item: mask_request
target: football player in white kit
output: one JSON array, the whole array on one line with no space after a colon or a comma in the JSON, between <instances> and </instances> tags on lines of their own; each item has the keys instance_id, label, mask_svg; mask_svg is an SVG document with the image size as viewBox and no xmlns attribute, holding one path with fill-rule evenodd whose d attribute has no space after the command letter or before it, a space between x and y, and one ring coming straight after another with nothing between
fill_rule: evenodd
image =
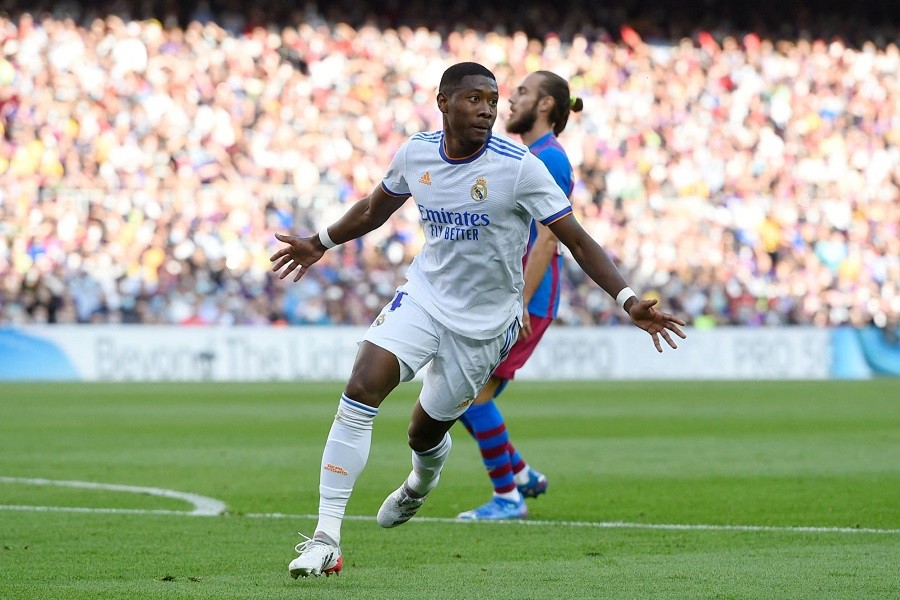
<instances>
[{"instance_id":1,"label":"football player in white kit","mask_svg":"<svg viewBox=\"0 0 900 600\"><path fill-rule=\"evenodd\" d=\"M396 527L413 517L437 482L452 445L448 430L469 405L516 340L522 310L523 259L532 218L549 227L591 279L618 301L634 323L649 333L658 351L662 351L661 338L674 349L673 334L684 339L683 320L654 308L656 300L638 300L602 247L584 231L572 214L571 205L542 162L523 145L493 132L499 97L497 83L491 71L478 63L462 62L448 68L442 76L436 101L444 123L441 131L415 134L398 150L380 186L352 206L337 222L310 237L275 234L286 245L272 255L273 271L297 280L330 248L362 236L379 227L406 201L416 201L426 243L407 271L407 279L364 336L325 445L321 464L319 517L314 536L297 545L298 556L288 566L292 577L338 573L342 570L341 525L352 489L368 458L373 423L381 403L400 382L409 380L430 362L408 429L408 443L412 450L412 471L402 485L388 496L378 512L377 523L383 527Z\"/></svg>"}]
</instances>

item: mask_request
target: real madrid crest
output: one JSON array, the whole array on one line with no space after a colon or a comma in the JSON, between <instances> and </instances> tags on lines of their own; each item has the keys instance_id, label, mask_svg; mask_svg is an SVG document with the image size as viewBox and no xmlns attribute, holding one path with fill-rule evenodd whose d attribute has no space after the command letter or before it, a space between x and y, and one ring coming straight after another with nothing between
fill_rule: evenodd
<instances>
[{"instance_id":1,"label":"real madrid crest","mask_svg":"<svg viewBox=\"0 0 900 600\"><path fill-rule=\"evenodd\" d=\"M472 199L478 202L484 201L488 196L488 192L486 179L479 177L474 184L471 189L471 195Z\"/></svg>"},{"instance_id":2,"label":"real madrid crest","mask_svg":"<svg viewBox=\"0 0 900 600\"><path fill-rule=\"evenodd\" d=\"M385 316L384 314L380 314L373 323L373 327L376 327L382 325L385 320Z\"/></svg>"}]
</instances>

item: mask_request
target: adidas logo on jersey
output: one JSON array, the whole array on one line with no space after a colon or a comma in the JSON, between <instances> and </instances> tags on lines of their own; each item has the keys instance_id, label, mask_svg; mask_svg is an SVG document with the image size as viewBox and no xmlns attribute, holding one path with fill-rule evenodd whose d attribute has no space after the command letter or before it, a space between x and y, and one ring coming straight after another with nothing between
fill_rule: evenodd
<instances>
[{"instance_id":1,"label":"adidas logo on jersey","mask_svg":"<svg viewBox=\"0 0 900 600\"><path fill-rule=\"evenodd\" d=\"M426 171L419 179L418 181L423 184L425 185L429 185L429 187L432 183L430 175L428 171Z\"/></svg>"}]
</instances>

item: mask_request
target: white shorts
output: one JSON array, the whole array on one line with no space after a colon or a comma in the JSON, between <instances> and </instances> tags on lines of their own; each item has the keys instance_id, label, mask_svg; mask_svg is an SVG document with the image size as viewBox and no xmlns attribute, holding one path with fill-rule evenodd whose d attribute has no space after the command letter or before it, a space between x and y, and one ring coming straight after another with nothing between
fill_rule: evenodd
<instances>
[{"instance_id":1,"label":"white shorts","mask_svg":"<svg viewBox=\"0 0 900 600\"><path fill-rule=\"evenodd\" d=\"M436 420L447 421L457 419L470 405L497 366L508 354L516 340L520 325L518 319L514 320L504 333L492 339L478 340L461 335L445 327L429 315L406 292L398 292L391 303L385 306L366 333L363 339L393 353L399 359L402 381L409 381L430 361L430 366L426 372L419 400L426 413Z\"/></svg>"}]
</instances>

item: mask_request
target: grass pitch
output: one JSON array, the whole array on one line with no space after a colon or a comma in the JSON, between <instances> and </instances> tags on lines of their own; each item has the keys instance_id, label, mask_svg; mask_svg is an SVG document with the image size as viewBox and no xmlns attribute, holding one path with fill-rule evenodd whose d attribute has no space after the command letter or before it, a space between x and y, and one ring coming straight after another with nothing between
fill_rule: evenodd
<instances>
[{"instance_id":1,"label":"grass pitch","mask_svg":"<svg viewBox=\"0 0 900 600\"><path fill-rule=\"evenodd\" d=\"M454 515L487 501L490 490L476 447L461 426L453 427L454 448L439 486L415 519L398 529L382 530L373 522L377 507L410 470L405 431L417 384L403 385L386 401L376 422L371 457L351 500L343 533L344 573L339 577L292 580L286 570L300 531L312 534L321 452L343 384L0 384L0 598L9 599L246 599L317 598L518 599L577 598L654 599L884 599L900 597L900 380L864 382L514 383L500 399L515 445L551 481L548 494L529 502L530 518L523 523L454 523ZM189 516L193 504L158 491L198 494L227 504L222 516ZM129 493L106 486L153 488L157 493Z\"/></svg>"}]
</instances>

